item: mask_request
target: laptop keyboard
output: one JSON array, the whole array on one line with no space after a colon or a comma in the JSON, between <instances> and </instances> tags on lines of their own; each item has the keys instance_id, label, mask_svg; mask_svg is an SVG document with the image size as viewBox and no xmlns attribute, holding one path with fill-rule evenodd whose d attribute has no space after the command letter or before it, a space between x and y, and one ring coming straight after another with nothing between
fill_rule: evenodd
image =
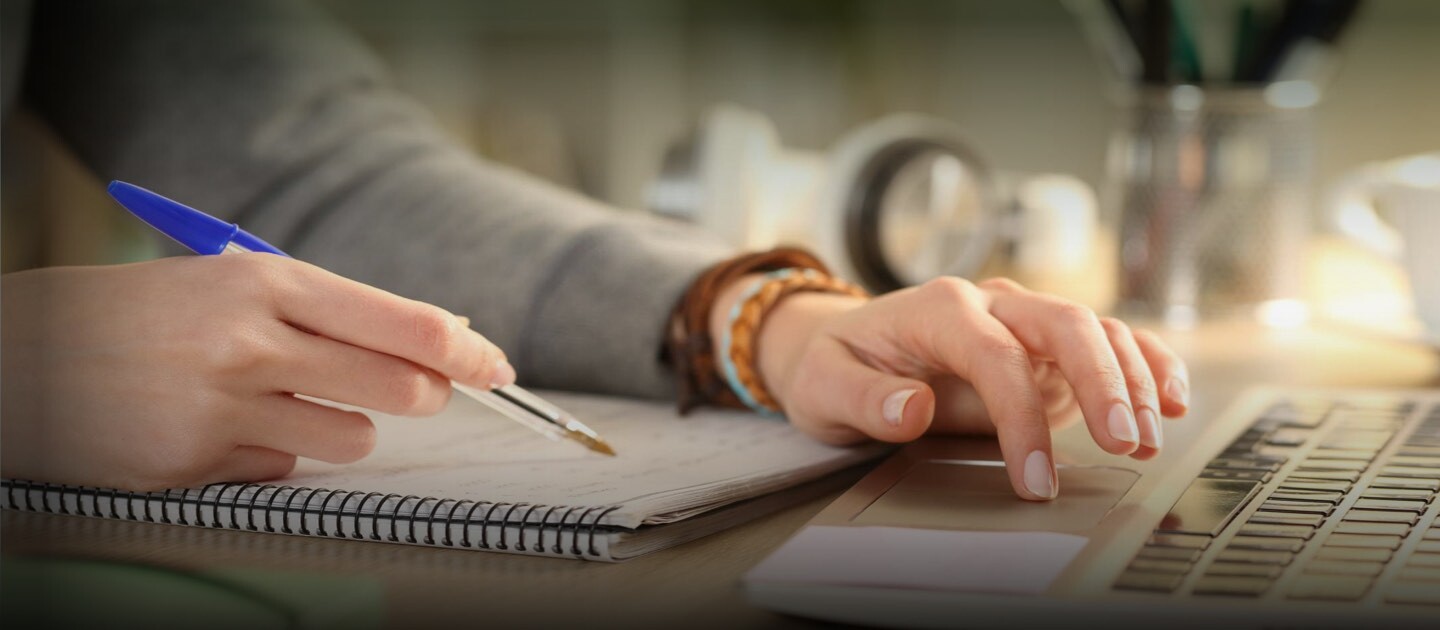
<instances>
[{"instance_id":1,"label":"laptop keyboard","mask_svg":"<svg viewBox=\"0 0 1440 630\"><path fill-rule=\"evenodd\" d=\"M1440 606L1440 525L1436 519L1440 486L1440 406L1393 397L1353 395L1330 398L1296 397L1278 400L1206 467L1179 499L1114 584L1114 589L1189 596L1379 603Z\"/></svg>"}]
</instances>

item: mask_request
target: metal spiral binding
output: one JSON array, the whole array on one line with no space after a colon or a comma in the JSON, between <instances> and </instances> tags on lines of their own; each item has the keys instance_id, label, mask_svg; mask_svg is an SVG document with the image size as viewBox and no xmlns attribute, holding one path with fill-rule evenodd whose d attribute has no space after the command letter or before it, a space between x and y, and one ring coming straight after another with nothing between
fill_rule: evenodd
<instances>
[{"instance_id":1,"label":"metal spiral binding","mask_svg":"<svg viewBox=\"0 0 1440 630\"><path fill-rule=\"evenodd\" d=\"M605 518L621 506L573 506L449 499L373 492L246 483L214 483L199 488L141 492L16 480L0 480L7 509L257 532L280 533L487 550L506 550L594 558L602 556L595 544ZM527 541L527 529L534 529L534 542ZM553 536L553 544L546 550L546 535ZM292 527L292 516L298 520L298 527ZM316 528L310 526L309 518L315 518ZM74 507L67 506L67 499L74 500Z\"/></svg>"}]
</instances>

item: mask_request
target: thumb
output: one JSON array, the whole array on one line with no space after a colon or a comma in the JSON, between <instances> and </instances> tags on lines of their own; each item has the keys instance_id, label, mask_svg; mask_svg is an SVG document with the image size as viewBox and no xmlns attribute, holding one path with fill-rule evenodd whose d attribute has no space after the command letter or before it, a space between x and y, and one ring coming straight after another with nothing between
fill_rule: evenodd
<instances>
[{"instance_id":1,"label":"thumb","mask_svg":"<svg viewBox=\"0 0 1440 630\"><path fill-rule=\"evenodd\" d=\"M812 345L795 376L785 410L792 424L820 440L833 444L853 443L868 438L889 442L908 442L923 435L932 422L935 406L935 395L931 387L922 381L881 372L863 363L839 343L827 340Z\"/></svg>"}]
</instances>

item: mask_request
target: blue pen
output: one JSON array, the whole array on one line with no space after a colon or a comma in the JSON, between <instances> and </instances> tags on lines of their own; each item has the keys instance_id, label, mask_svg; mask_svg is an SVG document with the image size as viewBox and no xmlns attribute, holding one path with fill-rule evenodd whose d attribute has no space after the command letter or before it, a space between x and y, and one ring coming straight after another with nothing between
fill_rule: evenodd
<instances>
[{"instance_id":1,"label":"blue pen","mask_svg":"<svg viewBox=\"0 0 1440 630\"><path fill-rule=\"evenodd\" d=\"M119 181L112 181L108 187L109 195L141 220L198 254L211 255L234 253L262 252L289 257L285 253L235 225L226 222L142 188ZM571 439L594 451L613 456L615 451L592 430L568 413L514 384L487 391L451 381L454 388L510 418L554 440Z\"/></svg>"}]
</instances>

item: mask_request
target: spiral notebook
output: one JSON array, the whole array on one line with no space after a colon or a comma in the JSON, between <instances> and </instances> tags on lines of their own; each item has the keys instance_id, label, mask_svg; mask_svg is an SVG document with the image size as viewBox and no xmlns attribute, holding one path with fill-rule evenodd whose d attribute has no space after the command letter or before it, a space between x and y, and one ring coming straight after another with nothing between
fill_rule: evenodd
<instances>
[{"instance_id":1,"label":"spiral notebook","mask_svg":"<svg viewBox=\"0 0 1440 630\"><path fill-rule=\"evenodd\" d=\"M884 447L836 448L817 443L783 422L734 411L706 410L681 418L667 404L549 392L545 396L587 423L615 446L620 456L612 458L591 453L571 443L551 442L472 401L456 398L445 412L433 418L397 418L372 413L379 433L377 450L358 463L340 466L304 460L291 476L269 483L226 483L148 493L13 480L0 480L0 504L3 508L247 531L614 561L620 561L700 537L829 490L820 478L884 454Z\"/></svg>"}]
</instances>

